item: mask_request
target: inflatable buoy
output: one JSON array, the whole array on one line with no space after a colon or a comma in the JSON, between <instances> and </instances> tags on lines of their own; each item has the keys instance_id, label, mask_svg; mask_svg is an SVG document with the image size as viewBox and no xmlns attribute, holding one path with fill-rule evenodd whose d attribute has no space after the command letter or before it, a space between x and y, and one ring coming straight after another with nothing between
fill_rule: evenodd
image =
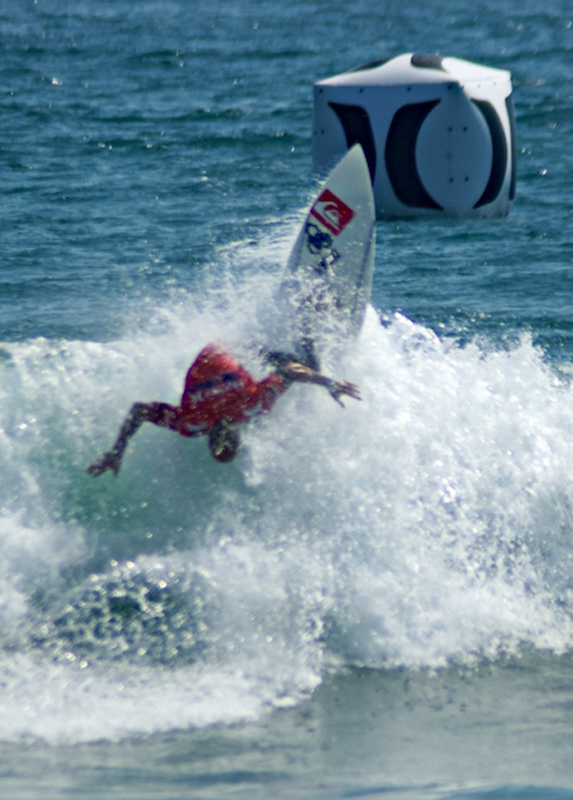
<instances>
[{"instance_id":1,"label":"inflatable buoy","mask_svg":"<svg viewBox=\"0 0 573 800\"><path fill-rule=\"evenodd\" d=\"M515 195L516 173L515 123L510 72L483 66L456 58L434 55L406 54L381 62L377 62L316 83L314 89L313 160L318 173L327 172L353 144L361 144L368 163L378 216L502 216L508 213Z\"/></svg>"}]
</instances>

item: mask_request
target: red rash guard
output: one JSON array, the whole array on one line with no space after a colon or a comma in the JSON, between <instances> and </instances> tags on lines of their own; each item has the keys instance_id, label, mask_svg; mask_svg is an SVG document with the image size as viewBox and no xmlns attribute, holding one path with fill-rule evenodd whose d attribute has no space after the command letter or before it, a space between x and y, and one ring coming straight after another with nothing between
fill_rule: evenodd
<instances>
[{"instance_id":1,"label":"red rash guard","mask_svg":"<svg viewBox=\"0 0 573 800\"><path fill-rule=\"evenodd\" d=\"M175 417L170 420L169 426L184 436L192 436L206 433L218 423L226 419L238 423L245 422L253 416L268 412L277 400L287 389L287 382L277 374L272 374L258 382L237 362L229 355L214 345L208 345L199 354L188 371L181 400L180 406L174 409Z\"/></svg>"}]
</instances>

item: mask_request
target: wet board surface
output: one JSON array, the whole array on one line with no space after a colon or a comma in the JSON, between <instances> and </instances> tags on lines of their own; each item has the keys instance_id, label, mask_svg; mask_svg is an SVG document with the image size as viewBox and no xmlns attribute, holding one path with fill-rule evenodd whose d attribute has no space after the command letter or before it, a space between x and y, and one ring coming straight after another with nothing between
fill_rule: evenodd
<instances>
[{"instance_id":1,"label":"wet board surface","mask_svg":"<svg viewBox=\"0 0 573 800\"><path fill-rule=\"evenodd\" d=\"M330 173L308 211L287 263L278 294L278 304L285 321L288 339L292 347L300 351L302 343L311 339L319 354L341 346L359 333L371 294L375 247L374 237L375 209L371 182L365 157L360 145L354 145Z\"/></svg>"}]
</instances>

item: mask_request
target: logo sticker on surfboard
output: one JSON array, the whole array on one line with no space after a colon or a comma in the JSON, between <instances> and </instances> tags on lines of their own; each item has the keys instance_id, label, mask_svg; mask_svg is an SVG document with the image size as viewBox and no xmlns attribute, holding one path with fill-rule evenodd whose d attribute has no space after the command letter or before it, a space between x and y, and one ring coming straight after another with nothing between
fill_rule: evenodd
<instances>
[{"instance_id":1,"label":"logo sticker on surfboard","mask_svg":"<svg viewBox=\"0 0 573 800\"><path fill-rule=\"evenodd\" d=\"M313 216L326 228L335 236L339 236L346 227L355 216L355 212L339 198L330 189L325 189L316 200L310 211L311 216Z\"/></svg>"}]
</instances>

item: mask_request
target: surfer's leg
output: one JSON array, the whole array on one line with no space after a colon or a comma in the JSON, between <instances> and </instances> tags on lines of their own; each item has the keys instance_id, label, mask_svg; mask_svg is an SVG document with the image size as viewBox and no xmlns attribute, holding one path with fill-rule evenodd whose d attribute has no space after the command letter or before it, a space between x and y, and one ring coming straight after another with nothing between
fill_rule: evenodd
<instances>
[{"instance_id":1,"label":"surfer's leg","mask_svg":"<svg viewBox=\"0 0 573 800\"><path fill-rule=\"evenodd\" d=\"M278 368L290 362L297 362L314 370L320 373L320 361L318 357L313 339L309 336L302 336L296 348L296 352L278 351L270 351L265 348L261 348L260 354L266 362Z\"/></svg>"},{"instance_id":2,"label":"surfer's leg","mask_svg":"<svg viewBox=\"0 0 573 800\"><path fill-rule=\"evenodd\" d=\"M283 351L269 351L264 349L260 351L264 361L275 367L279 368L290 362L301 362L301 358L300 354L291 353Z\"/></svg>"},{"instance_id":3,"label":"surfer's leg","mask_svg":"<svg viewBox=\"0 0 573 800\"><path fill-rule=\"evenodd\" d=\"M319 360L314 352L312 342L310 342L311 348L300 346L298 352L270 351L263 351L262 355L265 361L278 369L287 364L293 362L301 364L319 372Z\"/></svg>"},{"instance_id":4,"label":"surfer's leg","mask_svg":"<svg viewBox=\"0 0 573 800\"><path fill-rule=\"evenodd\" d=\"M299 361L317 372L320 372L320 361L316 352L314 341L309 337L302 337L300 344L300 348L302 352L302 356Z\"/></svg>"}]
</instances>

